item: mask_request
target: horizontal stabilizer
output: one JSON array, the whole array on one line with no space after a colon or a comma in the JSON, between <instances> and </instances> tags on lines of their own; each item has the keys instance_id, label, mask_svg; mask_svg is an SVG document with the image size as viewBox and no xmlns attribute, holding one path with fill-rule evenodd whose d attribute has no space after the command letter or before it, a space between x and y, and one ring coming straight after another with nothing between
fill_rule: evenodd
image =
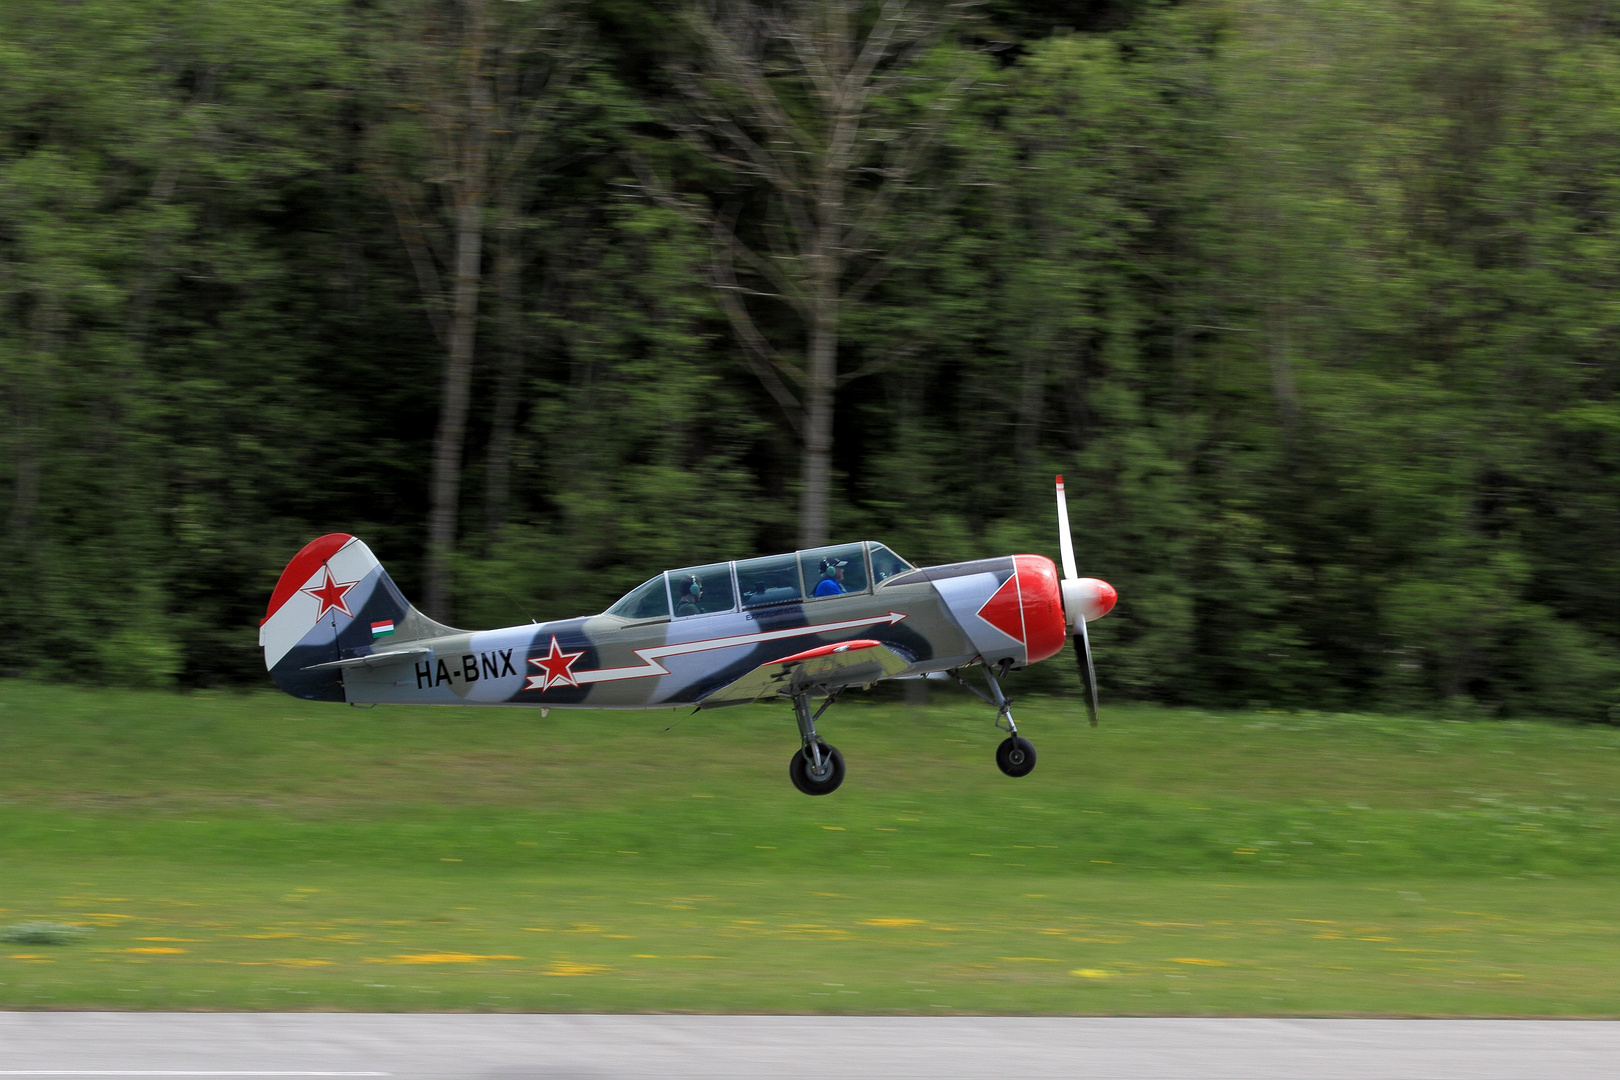
<instances>
[{"instance_id":1,"label":"horizontal stabilizer","mask_svg":"<svg viewBox=\"0 0 1620 1080\"><path fill-rule=\"evenodd\" d=\"M346 659L310 665L300 669L306 671L318 671L376 667L432 655L432 649L425 647L421 647L375 653Z\"/></svg>"},{"instance_id":2,"label":"horizontal stabilizer","mask_svg":"<svg viewBox=\"0 0 1620 1080\"><path fill-rule=\"evenodd\" d=\"M863 685L896 675L911 665L912 661L891 647L875 640L863 639L822 646L761 665L731 683L708 694L699 702L702 707L744 704L766 697L792 697L800 693L825 694L853 685Z\"/></svg>"}]
</instances>

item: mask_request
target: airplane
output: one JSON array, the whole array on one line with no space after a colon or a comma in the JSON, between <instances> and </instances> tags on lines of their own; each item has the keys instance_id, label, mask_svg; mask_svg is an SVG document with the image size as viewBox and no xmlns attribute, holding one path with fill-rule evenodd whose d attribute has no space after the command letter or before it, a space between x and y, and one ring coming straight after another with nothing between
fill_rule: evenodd
<instances>
[{"instance_id":1,"label":"airplane","mask_svg":"<svg viewBox=\"0 0 1620 1080\"><path fill-rule=\"evenodd\" d=\"M271 677L284 692L304 700L375 704L487 705L595 709L717 708L768 699L791 701L802 741L788 768L794 787L808 795L828 795L842 784L846 770L842 754L818 735L815 724L844 691L886 680L945 674L996 708L995 727L1007 734L994 755L1001 772L1021 778L1036 765L1035 747L1019 733L1001 681L1009 672L1054 656L1071 635L1092 726L1097 724L1098 696L1086 625L1113 610L1118 594L1106 581L1077 575L1062 475L1055 478L1063 578L1048 557L1025 554L917 568L880 543L865 541L667 571L639 585L600 614L485 631L458 630L432 620L409 604L368 546L351 535L336 532L311 541L288 563L272 593L258 636ZM981 665L989 693L963 680L960 669Z\"/></svg>"}]
</instances>

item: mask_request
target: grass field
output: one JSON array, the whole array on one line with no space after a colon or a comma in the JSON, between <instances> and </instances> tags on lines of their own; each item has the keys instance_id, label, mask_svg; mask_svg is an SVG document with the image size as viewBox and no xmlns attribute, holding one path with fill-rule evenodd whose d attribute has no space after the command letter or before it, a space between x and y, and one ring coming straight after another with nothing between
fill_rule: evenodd
<instances>
[{"instance_id":1,"label":"grass field","mask_svg":"<svg viewBox=\"0 0 1620 1080\"><path fill-rule=\"evenodd\" d=\"M267 695L170 695L64 689L0 681L0 927L41 919L92 929L69 945L0 944L0 1007L41 1007L1269 1014L1620 1015L1620 729L1350 716L1110 707L1103 728L1086 729L1073 701L1031 702L1018 715L1041 755L1033 776L1012 781L995 770L989 710L940 692L926 710L886 703L839 705L822 726L850 763L844 789L820 800L797 794L785 773L797 736L786 708L732 709L711 714L351 709Z\"/></svg>"}]
</instances>

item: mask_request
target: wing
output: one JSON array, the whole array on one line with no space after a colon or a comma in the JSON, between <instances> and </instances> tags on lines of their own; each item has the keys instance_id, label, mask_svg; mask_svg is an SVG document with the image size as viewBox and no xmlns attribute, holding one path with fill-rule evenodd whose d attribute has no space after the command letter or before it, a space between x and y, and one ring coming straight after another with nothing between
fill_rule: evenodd
<instances>
[{"instance_id":1,"label":"wing","mask_svg":"<svg viewBox=\"0 0 1620 1080\"><path fill-rule=\"evenodd\" d=\"M911 660L878 640L862 639L822 646L761 665L729 684L707 694L699 703L703 707L744 704L766 697L790 697L805 691L822 694L853 685L862 685L893 676L910 666Z\"/></svg>"}]
</instances>

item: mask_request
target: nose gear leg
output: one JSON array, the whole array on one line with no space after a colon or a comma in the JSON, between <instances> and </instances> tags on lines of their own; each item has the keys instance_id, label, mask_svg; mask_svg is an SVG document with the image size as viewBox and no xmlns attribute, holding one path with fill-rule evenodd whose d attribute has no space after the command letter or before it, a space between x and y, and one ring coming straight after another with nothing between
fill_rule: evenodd
<instances>
[{"instance_id":1,"label":"nose gear leg","mask_svg":"<svg viewBox=\"0 0 1620 1080\"><path fill-rule=\"evenodd\" d=\"M1012 698L1004 693L994 671L986 664L984 671L991 693L987 694L966 681L961 675L959 669L951 669L947 672L955 681L987 703L997 707L995 727L1017 738L1018 732L1011 713ZM1003 676L1006 670L1003 666Z\"/></svg>"},{"instance_id":2,"label":"nose gear leg","mask_svg":"<svg viewBox=\"0 0 1620 1080\"><path fill-rule=\"evenodd\" d=\"M1018 731L1011 712L1012 698L1004 693L996 676L990 667L986 666L984 670L986 679L992 691L992 703L998 707L998 713L995 725L997 729L1005 731L1013 738L1018 738ZM1004 664L1002 672L1004 676L1007 668Z\"/></svg>"},{"instance_id":3,"label":"nose gear leg","mask_svg":"<svg viewBox=\"0 0 1620 1080\"><path fill-rule=\"evenodd\" d=\"M986 694L964 680L955 668L948 672L957 682L997 709L994 725L997 729L1008 733L1008 737L997 747L996 756L998 767L1009 776L1020 777L1028 774L1034 767L1036 756L1033 744L1019 735L1011 710L1012 698L1003 691L996 673L988 664L984 666L985 677L991 693ZM1000 665L1000 673L1003 678L1011 664L1005 661Z\"/></svg>"}]
</instances>

